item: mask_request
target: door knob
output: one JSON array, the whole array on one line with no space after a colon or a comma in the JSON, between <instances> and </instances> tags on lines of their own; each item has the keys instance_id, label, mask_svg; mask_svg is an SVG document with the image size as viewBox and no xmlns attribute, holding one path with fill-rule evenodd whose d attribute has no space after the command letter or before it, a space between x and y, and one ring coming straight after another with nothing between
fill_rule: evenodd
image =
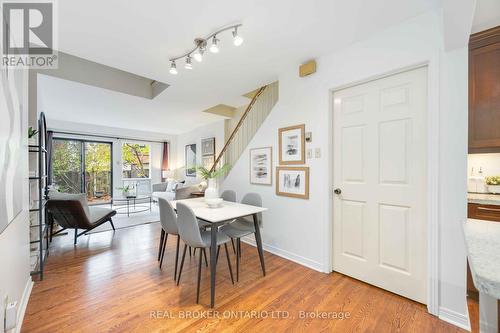
<instances>
[{"instance_id":1,"label":"door knob","mask_svg":"<svg viewBox=\"0 0 500 333\"><path fill-rule=\"evenodd\" d=\"M342 192L343 191L339 188L335 188L334 191L335 194L340 195Z\"/></svg>"}]
</instances>

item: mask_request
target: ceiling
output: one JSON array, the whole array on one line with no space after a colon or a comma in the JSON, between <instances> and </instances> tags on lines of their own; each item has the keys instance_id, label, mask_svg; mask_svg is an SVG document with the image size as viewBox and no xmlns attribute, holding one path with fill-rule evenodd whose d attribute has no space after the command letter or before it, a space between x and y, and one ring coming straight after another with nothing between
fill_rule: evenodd
<instances>
[{"instance_id":1,"label":"ceiling","mask_svg":"<svg viewBox=\"0 0 500 333\"><path fill-rule=\"evenodd\" d=\"M328 53L365 38L369 35L441 5L439 0L315 0L301 1L279 0L218 0L206 1L200 0L182 1L67 0L58 2L59 32L59 49L64 52L172 85L153 100L149 100L47 76L39 77L40 104L49 118L110 126L176 134L188 131L221 118L201 111L218 104L240 106L248 100L240 96L262 84L276 80L278 73L285 68ZM218 55L208 54L201 64L195 63L192 71L183 70L183 63L178 63L179 75L169 75L169 58L183 53L192 47L194 37L204 36L221 27L233 23L243 23L239 31L246 41L239 47L232 46L230 32L221 35L221 51Z\"/></svg>"},{"instance_id":2,"label":"ceiling","mask_svg":"<svg viewBox=\"0 0 500 333\"><path fill-rule=\"evenodd\" d=\"M474 17L472 29L472 33L475 33L481 31L500 25L500 0L477 0L476 8L474 13Z\"/></svg>"}]
</instances>

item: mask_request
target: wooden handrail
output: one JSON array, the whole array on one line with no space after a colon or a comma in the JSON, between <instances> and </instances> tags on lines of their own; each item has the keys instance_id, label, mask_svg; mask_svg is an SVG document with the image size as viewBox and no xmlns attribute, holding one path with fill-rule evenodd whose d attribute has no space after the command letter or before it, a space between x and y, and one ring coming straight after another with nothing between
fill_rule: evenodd
<instances>
[{"instance_id":1,"label":"wooden handrail","mask_svg":"<svg viewBox=\"0 0 500 333\"><path fill-rule=\"evenodd\" d=\"M267 86L262 86L257 92L252 99L235 128L221 151L218 156L210 170L211 172L215 170L216 166L219 162L235 136L242 124L245 119L251 110L257 99L260 96Z\"/></svg>"}]
</instances>

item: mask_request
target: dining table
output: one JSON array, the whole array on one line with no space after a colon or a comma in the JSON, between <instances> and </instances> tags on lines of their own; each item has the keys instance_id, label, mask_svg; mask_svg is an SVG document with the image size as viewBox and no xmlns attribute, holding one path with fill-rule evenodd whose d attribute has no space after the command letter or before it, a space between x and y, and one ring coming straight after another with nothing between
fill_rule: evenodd
<instances>
[{"instance_id":1,"label":"dining table","mask_svg":"<svg viewBox=\"0 0 500 333\"><path fill-rule=\"evenodd\" d=\"M192 198L190 199L174 200L169 202L175 211L176 205L180 202L191 208L198 219L210 224L211 235L210 258L210 277L211 299L211 308L213 308L215 303L215 289L216 273L217 251L217 232L220 226L231 222L236 219L241 217L252 216L255 229L255 235L261 266L265 276L265 266L261 235L257 215L267 210L267 208L255 206L234 202L226 201L222 201L218 207L214 208L208 206L205 202L205 198Z\"/></svg>"}]
</instances>

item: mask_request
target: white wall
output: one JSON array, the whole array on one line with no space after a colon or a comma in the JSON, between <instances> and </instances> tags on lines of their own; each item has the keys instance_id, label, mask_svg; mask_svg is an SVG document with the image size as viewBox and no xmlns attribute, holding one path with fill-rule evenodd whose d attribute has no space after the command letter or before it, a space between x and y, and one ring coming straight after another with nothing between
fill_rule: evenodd
<instances>
[{"instance_id":1,"label":"white wall","mask_svg":"<svg viewBox=\"0 0 500 333\"><path fill-rule=\"evenodd\" d=\"M172 160L171 169L175 171L175 178L178 180L186 180L186 184L199 182L201 180L197 177L185 177L185 146L189 144L196 144L197 156L197 165L202 165L201 152L201 140L208 138L215 137L216 149L216 157L222 149L224 145L224 120L220 120L208 125L203 126L186 133L177 136L177 151L175 160Z\"/></svg>"},{"instance_id":2,"label":"white wall","mask_svg":"<svg viewBox=\"0 0 500 333\"><path fill-rule=\"evenodd\" d=\"M481 168L483 176L500 176L500 153L490 153L486 154L468 154L468 161L467 176L478 176L480 168Z\"/></svg>"},{"instance_id":3,"label":"white wall","mask_svg":"<svg viewBox=\"0 0 500 333\"><path fill-rule=\"evenodd\" d=\"M24 312L32 285L30 274L29 249L29 230L28 207L28 158L27 139L26 137L24 151L20 164L22 167L25 175L25 179L21 185L23 188L23 208L22 213L17 216L0 235L0 332L3 331L4 307L4 302L7 297L9 302L18 301L18 324L16 329L19 330ZM13 102L15 108L18 112L22 112L23 122L23 133L27 133L28 121L28 98L27 94L28 78L27 71L21 70L12 70L8 72L10 80L14 79L15 83L15 88L19 100L14 99ZM2 87L0 98L5 99L4 89Z\"/></svg>"},{"instance_id":4,"label":"white wall","mask_svg":"<svg viewBox=\"0 0 500 333\"><path fill-rule=\"evenodd\" d=\"M145 143L151 145L151 157L150 172L151 184L153 184L161 182L161 166L163 154L163 144L160 142L153 142L149 140L160 141L169 141L171 150L170 155L175 158L176 139L176 135L168 135L151 132L138 131L127 129L112 128L108 127L64 122L55 120L48 118L47 123L50 130L64 132L68 132L92 134L94 136L84 135L86 134L79 135L55 133L54 137L67 138L74 138L109 142L113 142L113 165L114 169L113 176L113 189L115 197L121 195L122 191L117 189L123 185L121 147L124 142L128 142ZM134 140L124 140L116 138L102 137L96 137L95 135L113 136L130 138Z\"/></svg>"},{"instance_id":5,"label":"white wall","mask_svg":"<svg viewBox=\"0 0 500 333\"><path fill-rule=\"evenodd\" d=\"M298 77L296 65L279 75L280 89L280 100L259 130L221 187L237 190L238 200L247 192L259 192L263 198L264 205L270 209L264 213L263 242L268 250L320 271L331 272L331 234L332 230L331 209L331 112L330 101L332 89L420 63L429 63L429 103L431 112L440 112L439 142L432 142L431 145L439 144L440 158L439 200L440 246L440 313L445 319L467 327L465 296L465 258L460 223L466 219L466 182L465 178L467 145L467 53L462 50L448 54L443 53L443 42L440 12L422 15L335 53L317 59L317 73L305 78ZM310 200L305 200L276 196L274 186L249 185L249 171L248 148L273 146L273 165L277 165L277 128L304 123L307 131L311 131L313 140L306 148L321 149L321 157L307 160L307 164L310 168ZM440 88L444 94L439 95Z\"/></svg>"}]
</instances>

